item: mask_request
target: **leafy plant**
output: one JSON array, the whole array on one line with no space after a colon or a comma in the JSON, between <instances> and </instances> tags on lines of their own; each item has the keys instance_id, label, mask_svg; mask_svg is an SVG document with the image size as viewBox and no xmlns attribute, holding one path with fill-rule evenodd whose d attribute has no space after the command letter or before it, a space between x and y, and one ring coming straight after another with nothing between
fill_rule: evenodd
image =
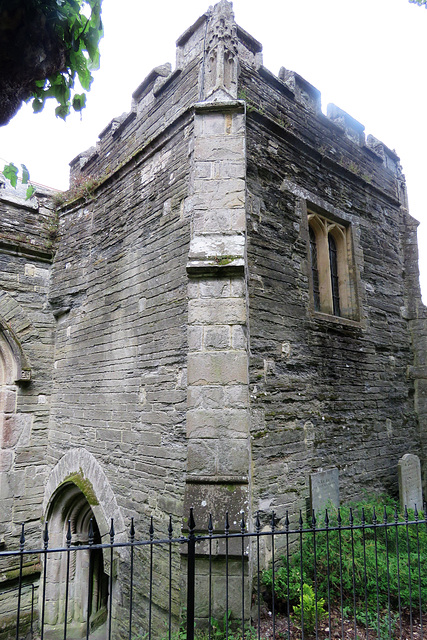
<instances>
[{"instance_id":1,"label":"leafy plant","mask_svg":"<svg viewBox=\"0 0 427 640\"><path fill-rule=\"evenodd\" d=\"M380 619L380 630L389 625L388 615L384 613L390 608L392 615L411 606L418 608L421 601L422 610L427 611L427 528L423 525L394 526L395 512L394 503L384 495L365 499L342 507L339 511L330 509L328 528L322 523L313 536L310 532L302 536L302 542L287 561L286 557L281 557L275 571L274 592L277 603L289 599L290 605L294 605L294 613L299 612L296 594L302 582L306 585L303 591L308 599L315 586L318 599L330 602L332 606L342 606L349 617L359 616L362 623L377 628ZM273 590L272 568L263 572L262 581L267 590L267 598L271 598ZM415 520L415 512L408 512L408 520ZM303 600L304 626L306 623L306 608ZM381 523L381 527L368 526L374 521ZM402 514L396 514L399 521L403 520Z\"/></svg>"},{"instance_id":2,"label":"leafy plant","mask_svg":"<svg viewBox=\"0 0 427 640\"><path fill-rule=\"evenodd\" d=\"M274 594L276 606L288 610L288 601L290 605L298 602L300 596L301 582L301 576L299 567L294 563L288 562L286 556L281 556L280 561L281 564L275 569L274 580ZM269 599L272 599L273 591L273 570L270 568L262 572L261 581L266 588L269 595Z\"/></svg>"},{"instance_id":3,"label":"leafy plant","mask_svg":"<svg viewBox=\"0 0 427 640\"><path fill-rule=\"evenodd\" d=\"M341 577L344 603L356 602L356 607L363 609L366 604L372 611L387 609L389 598L392 609L397 610L399 605L404 608L419 601L419 597L425 608L427 600L427 532L424 526L394 526L375 528L362 525L375 519L384 523L384 508L387 522L392 523L394 519L394 504L383 496L368 498L341 508L340 513L342 528L327 532L323 531L316 532L315 547L313 536L305 536L302 553L304 577L314 584L315 570L319 594L327 598L329 582L330 598L336 600L340 592L340 583ZM332 514L335 528L337 524L338 512ZM357 526L352 528L347 528L352 519ZM414 513L410 512L409 518L414 520ZM388 512L384 504L383 500L388 503ZM418 559L420 563L420 576L418 572ZM418 557L418 546L421 551Z\"/></svg>"},{"instance_id":4,"label":"leafy plant","mask_svg":"<svg viewBox=\"0 0 427 640\"><path fill-rule=\"evenodd\" d=\"M19 169L12 163L8 163L10 164L5 165L2 172L5 178L9 180L12 187L15 189L18 183L18 179ZM29 183L30 177L29 171L25 165L21 163L22 171L22 175L21 180L22 184L28 184L26 192L26 200L30 199L34 194L36 190L34 186Z\"/></svg>"},{"instance_id":5,"label":"leafy plant","mask_svg":"<svg viewBox=\"0 0 427 640\"><path fill-rule=\"evenodd\" d=\"M93 79L91 71L99 67L99 42L103 34L101 15L101 0L38 0L38 10L45 15L47 23L51 25L63 49L65 59L62 68L46 78L37 80L33 89L31 98L34 112L39 112L44 108L46 99L51 97L57 100L58 104L55 110L55 114L64 120L70 112L71 107L76 111L81 111L86 103L86 96L85 91L89 90ZM80 93L74 92L74 86L77 77L84 92Z\"/></svg>"},{"instance_id":6,"label":"leafy plant","mask_svg":"<svg viewBox=\"0 0 427 640\"><path fill-rule=\"evenodd\" d=\"M326 601L322 598L316 599L315 593L312 586L304 583L300 597L301 604L297 605L294 605L292 618L295 624L300 628L304 627L304 630L309 634L313 633L318 623L327 616L327 612L324 607Z\"/></svg>"}]
</instances>

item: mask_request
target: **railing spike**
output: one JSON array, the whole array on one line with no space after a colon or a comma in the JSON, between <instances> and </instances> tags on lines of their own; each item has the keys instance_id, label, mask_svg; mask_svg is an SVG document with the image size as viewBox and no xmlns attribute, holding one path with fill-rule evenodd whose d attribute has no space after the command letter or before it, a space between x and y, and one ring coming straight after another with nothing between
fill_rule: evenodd
<instances>
[{"instance_id":1,"label":"railing spike","mask_svg":"<svg viewBox=\"0 0 427 640\"><path fill-rule=\"evenodd\" d=\"M409 519L408 508L407 510L407 505L405 505L404 514L405 522L407 523Z\"/></svg>"},{"instance_id":2,"label":"railing spike","mask_svg":"<svg viewBox=\"0 0 427 640\"><path fill-rule=\"evenodd\" d=\"M23 550L25 543L25 525L23 522L21 525L21 529L20 542L21 550Z\"/></svg>"},{"instance_id":3,"label":"railing spike","mask_svg":"<svg viewBox=\"0 0 427 640\"><path fill-rule=\"evenodd\" d=\"M115 519L111 518L111 525L109 534L110 536L110 543L113 544L114 544L115 533L114 526L114 520Z\"/></svg>"},{"instance_id":4,"label":"railing spike","mask_svg":"<svg viewBox=\"0 0 427 640\"><path fill-rule=\"evenodd\" d=\"M383 518L384 524L386 524L388 520L388 516L387 512L386 505L384 505L384 511Z\"/></svg>"},{"instance_id":5,"label":"railing spike","mask_svg":"<svg viewBox=\"0 0 427 640\"><path fill-rule=\"evenodd\" d=\"M172 518L172 514L170 514L169 517L168 532L169 538L172 538L173 532Z\"/></svg>"},{"instance_id":6,"label":"railing spike","mask_svg":"<svg viewBox=\"0 0 427 640\"><path fill-rule=\"evenodd\" d=\"M377 518L375 506L374 505L373 509L372 524L375 525L377 524Z\"/></svg>"},{"instance_id":7,"label":"railing spike","mask_svg":"<svg viewBox=\"0 0 427 640\"><path fill-rule=\"evenodd\" d=\"M366 521L365 516L365 509L366 508L362 507L361 514L361 522L362 526L365 526Z\"/></svg>"},{"instance_id":8,"label":"railing spike","mask_svg":"<svg viewBox=\"0 0 427 640\"><path fill-rule=\"evenodd\" d=\"M149 530L150 540L152 540L154 536L154 531L153 516L151 516L150 519L150 525Z\"/></svg>"},{"instance_id":9,"label":"railing spike","mask_svg":"<svg viewBox=\"0 0 427 640\"><path fill-rule=\"evenodd\" d=\"M342 523L342 519L340 509L338 509L337 518L337 523L339 528L341 527Z\"/></svg>"},{"instance_id":10,"label":"railing spike","mask_svg":"<svg viewBox=\"0 0 427 640\"><path fill-rule=\"evenodd\" d=\"M273 511L271 517L271 531L274 532L275 530L275 525L276 515L275 511Z\"/></svg>"},{"instance_id":11,"label":"railing spike","mask_svg":"<svg viewBox=\"0 0 427 640\"><path fill-rule=\"evenodd\" d=\"M240 522L241 533L244 534L246 527L244 515L244 513L245 512L241 511L241 524Z\"/></svg>"},{"instance_id":12,"label":"railing spike","mask_svg":"<svg viewBox=\"0 0 427 640\"><path fill-rule=\"evenodd\" d=\"M229 513L227 509L225 517L225 533L228 534L229 532L230 527L229 522Z\"/></svg>"},{"instance_id":13,"label":"railing spike","mask_svg":"<svg viewBox=\"0 0 427 640\"><path fill-rule=\"evenodd\" d=\"M89 524L88 543L90 545L92 545L94 541L94 535L93 518L90 518Z\"/></svg>"},{"instance_id":14,"label":"railing spike","mask_svg":"<svg viewBox=\"0 0 427 640\"><path fill-rule=\"evenodd\" d=\"M414 512L415 520L418 521L418 512L417 505L415 502L414 508Z\"/></svg>"},{"instance_id":15,"label":"railing spike","mask_svg":"<svg viewBox=\"0 0 427 640\"><path fill-rule=\"evenodd\" d=\"M325 520L324 520L326 528L330 527L329 526L329 518L328 509L326 509L325 512Z\"/></svg>"},{"instance_id":16,"label":"railing spike","mask_svg":"<svg viewBox=\"0 0 427 640\"><path fill-rule=\"evenodd\" d=\"M354 521L353 514L353 510L354 509L350 508L349 513L349 523L352 528L353 526Z\"/></svg>"},{"instance_id":17,"label":"railing spike","mask_svg":"<svg viewBox=\"0 0 427 640\"><path fill-rule=\"evenodd\" d=\"M285 530L288 531L289 529L290 523L289 519L288 510L286 510L285 517Z\"/></svg>"},{"instance_id":18,"label":"railing spike","mask_svg":"<svg viewBox=\"0 0 427 640\"><path fill-rule=\"evenodd\" d=\"M211 512L209 515L208 524L208 532L211 537L213 533L213 520Z\"/></svg>"},{"instance_id":19,"label":"railing spike","mask_svg":"<svg viewBox=\"0 0 427 640\"><path fill-rule=\"evenodd\" d=\"M135 530L134 523L134 519L132 516L131 520L130 531L130 536L131 542L133 542L135 537Z\"/></svg>"}]
</instances>

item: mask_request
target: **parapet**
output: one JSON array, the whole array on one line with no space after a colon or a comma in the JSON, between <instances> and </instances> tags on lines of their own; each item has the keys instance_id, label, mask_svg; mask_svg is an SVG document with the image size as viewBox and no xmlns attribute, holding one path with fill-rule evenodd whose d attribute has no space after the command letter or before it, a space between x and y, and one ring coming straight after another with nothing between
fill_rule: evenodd
<instances>
[{"instance_id":1,"label":"parapet","mask_svg":"<svg viewBox=\"0 0 427 640\"><path fill-rule=\"evenodd\" d=\"M154 67L133 93L130 112L113 119L101 132L96 146L78 155L70 164L72 182L82 173L85 179L108 175L122 165L186 112L189 113L195 104L201 102L212 102L221 103L239 98L240 71L244 64L260 75L261 79L280 92L286 100L293 100L314 117L333 125L334 135L340 134L379 161L398 178L402 178L398 156L385 145L370 135L365 142L365 129L363 125L336 105L328 104L326 117L321 111L321 92L297 73L282 66L277 77L262 66L262 46L258 41L236 24L231 2L221 0L202 15L176 41L176 67L174 71L169 63ZM258 105L262 112L264 106Z\"/></svg>"},{"instance_id":2,"label":"parapet","mask_svg":"<svg viewBox=\"0 0 427 640\"><path fill-rule=\"evenodd\" d=\"M340 127L348 138L362 147L365 143L365 135L364 133L365 127L347 113L335 105L333 104L328 104L327 109L327 117L339 127Z\"/></svg>"},{"instance_id":3,"label":"parapet","mask_svg":"<svg viewBox=\"0 0 427 640\"><path fill-rule=\"evenodd\" d=\"M321 92L296 72L288 70L284 67L281 67L279 73L279 78L291 91L294 94L295 100L301 104L310 111L316 114L321 112Z\"/></svg>"}]
</instances>

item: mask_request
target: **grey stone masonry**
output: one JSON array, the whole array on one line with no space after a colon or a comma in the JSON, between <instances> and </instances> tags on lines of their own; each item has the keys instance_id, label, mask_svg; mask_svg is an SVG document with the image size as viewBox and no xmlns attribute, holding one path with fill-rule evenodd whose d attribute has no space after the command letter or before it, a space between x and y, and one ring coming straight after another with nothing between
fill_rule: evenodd
<instances>
[{"instance_id":1,"label":"grey stone masonry","mask_svg":"<svg viewBox=\"0 0 427 640\"><path fill-rule=\"evenodd\" d=\"M188 291L188 327L187 452L187 489L185 507L194 506L196 519L206 524L206 493L211 496L210 505L222 505L222 513L215 512L216 526L220 524L227 508L233 516L233 522L242 508L249 509L247 488L249 477L249 420L246 283L244 273L245 239L245 120L244 104L230 100L226 102L205 102L196 105L194 136L194 152L191 183L192 231L187 266L189 276ZM224 490L224 485L236 485L236 491Z\"/></svg>"},{"instance_id":2,"label":"grey stone masonry","mask_svg":"<svg viewBox=\"0 0 427 640\"><path fill-rule=\"evenodd\" d=\"M48 305L48 291L57 233L57 217L51 201L52 192L39 188L29 201L25 200L26 186L18 184L15 190L5 183L0 185L0 498L2 507L0 517L0 542L8 548L17 547L22 522L26 520L28 543L36 545L40 542L36 529L42 515L42 498L48 471L46 458L49 414L51 406L54 330L54 317Z\"/></svg>"}]
</instances>

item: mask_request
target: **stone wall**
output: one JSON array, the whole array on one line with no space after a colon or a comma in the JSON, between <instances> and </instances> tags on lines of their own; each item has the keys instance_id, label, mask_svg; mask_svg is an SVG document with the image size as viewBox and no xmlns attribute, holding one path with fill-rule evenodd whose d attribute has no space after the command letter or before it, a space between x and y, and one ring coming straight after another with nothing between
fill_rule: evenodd
<instances>
[{"instance_id":1,"label":"stone wall","mask_svg":"<svg viewBox=\"0 0 427 640\"><path fill-rule=\"evenodd\" d=\"M48 471L46 460L47 435L52 385L52 364L54 333L53 316L47 305L49 280L56 236L56 218L48 192L39 190L30 203L25 201L25 188L19 185L16 190L3 184L0 193L0 376L0 491L2 508L0 518L0 540L2 545L11 548L17 546L21 531L21 522L27 522L26 535L29 544L39 544L39 531L43 491Z\"/></svg>"},{"instance_id":2,"label":"stone wall","mask_svg":"<svg viewBox=\"0 0 427 640\"><path fill-rule=\"evenodd\" d=\"M188 115L176 122L173 130L159 127L158 136L135 158L101 185L88 202L78 201L65 206L60 215L61 242L56 255L50 291L50 303L57 318L55 353L54 391L50 417L48 461L52 467L64 460L63 456L78 448L93 456L105 475L105 483L115 496L116 506L108 499L104 491L95 490L95 497L108 525L110 517L116 517L116 534L127 538L132 516L138 537L148 536L149 517L153 514L157 535L166 535L167 513L181 518L185 484L186 451L185 428L187 328L186 321L187 305L186 264L189 242L189 227L185 202L188 190L189 154L192 137L192 120ZM79 471L78 455L69 458L68 478ZM97 470L91 465L82 477L95 486ZM107 535L108 527L102 527L102 519L97 518L101 533ZM158 598L167 586L160 581ZM46 503L54 504L55 493ZM119 515L125 529L118 527ZM67 480L66 468L61 475Z\"/></svg>"},{"instance_id":3,"label":"stone wall","mask_svg":"<svg viewBox=\"0 0 427 640\"><path fill-rule=\"evenodd\" d=\"M309 473L334 466L339 468L342 499L356 498L364 489L397 493L397 461L404 452L420 452L420 434L413 400L414 384L406 375L414 359L407 317L408 300L420 306L420 294L408 277L404 229L412 224L407 212L403 179L396 155L370 137L366 145L362 126L335 107L329 111L330 119L318 112L314 88L301 99L302 82L296 74L281 73L286 85L271 77L261 68L257 71L242 64L241 91L247 100L248 188L248 240L251 426L254 473L254 508L266 511L274 508L281 518L285 510L306 509ZM313 312L310 302L307 206L351 226L359 318L358 322Z\"/></svg>"}]
</instances>

